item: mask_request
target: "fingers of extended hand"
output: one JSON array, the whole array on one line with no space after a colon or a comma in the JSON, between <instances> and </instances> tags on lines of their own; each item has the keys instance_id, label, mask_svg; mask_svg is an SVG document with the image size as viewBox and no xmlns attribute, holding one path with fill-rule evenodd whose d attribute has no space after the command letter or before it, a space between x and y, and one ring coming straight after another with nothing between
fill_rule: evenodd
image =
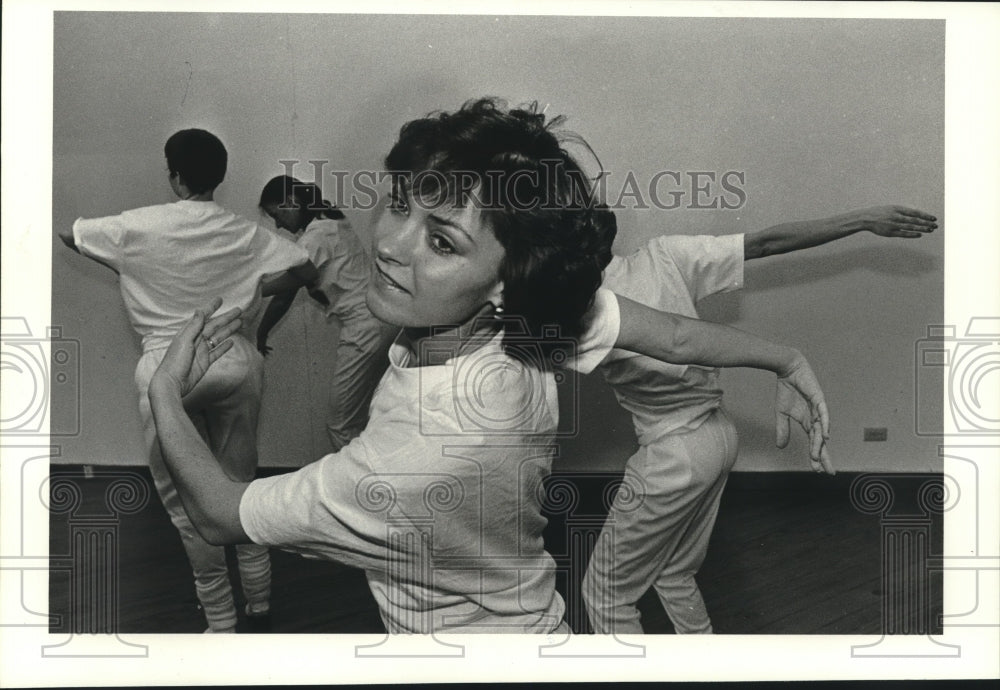
<instances>
[{"instance_id":1,"label":"fingers of extended hand","mask_svg":"<svg viewBox=\"0 0 1000 690\"><path fill-rule=\"evenodd\" d=\"M820 461L825 441L822 430L821 424L819 420L814 420L808 431L810 440L810 456L814 463Z\"/></svg>"},{"instance_id":2,"label":"fingers of extended hand","mask_svg":"<svg viewBox=\"0 0 1000 690\"><path fill-rule=\"evenodd\" d=\"M217 344L215 348L209 347L208 355L210 364L219 359L222 355L230 349L234 344L232 340L226 340Z\"/></svg>"},{"instance_id":3,"label":"fingers of extended hand","mask_svg":"<svg viewBox=\"0 0 1000 690\"><path fill-rule=\"evenodd\" d=\"M917 233L924 234L932 232L937 228L937 223L931 223L921 224L915 223L896 223L895 230L899 232Z\"/></svg>"},{"instance_id":4,"label":"fingers of extended hand","mask_svg":"<svg viewBox=\"0 0 1000 690\"><path fill-rule=\"evenodd\" d=\"M218 309L222 303L222 298L216 296L206 307L196 310L180 332L186 340L193 342L199 335L203 335L205 330L212 322L206 322L207 317Z\"/></svg>"},{"instance_id":5,"label":"fingers of extended hand","mask_svg":"<svg viewBox=\"0 0 1000 690\"><path fill-rule=\"evenodd\" d=\"M881 218L875 217L875 226L880 227L884 231L895 233L915 232L924 233L933 232L938 226L935 218L924 214L918 215L909 215L899 212L895 212Z\"/></svg>"},{"instance_id":6,"label":"fingers of extended hand","mask_svg":"<svg viewBox=\"0 0 1000 690\"><path fill-rule=\"evenodd\" d=\"M812 469L817 472L822 472L831 475L835 475L836 471L833 467L829 454L828 445L823 443L818 452L810 457Z\"/></svg>"},{"instance_id":7,"label":"fingers of extended hand","mask_svg":"<svg viewBox=\"0 0 1000 690\"><path fill-rule=\"evenodd\" d=\"M203 334L205 338L215 342L217 345L237 331L238 331L242 324L242 320L240 319L241 311L239 308L234 308L221 315L215 317L206 324Z\"/></svg>"},{"instance_id":8,"label":"fingers of extended hand","mask_svg":"<svg viewBox=\"0 0 1000 690\"><path fill-rule=\"evenodd\" d=\"M897 214L930 222L936 222L937 218L934 216L918 210L902 206L896 206L892 208Z\"/></svg>"},{"instance_id":9,"label":"fingers of extended hand","mask_svg":"<svg viewBox=\"0 0 1000 690\"><path fill-rule=\"evenodd\" d=\"M826 473L830 475L835 475L836 471L829 456L828 444L824 444L821 455L821 463Z\"/></svg>"},{"instance_id":10,"label":"fingers of extended hand","mask_svg":"<svg viewBox=\"0 0 1000 690\"><path fill-rule=\"evenodd\" d=\"M205 313L201 310L197 310L185 324L175 340L178 342L191 343L195 343L199 336L202 336L205 325Z\"/></svg>"},{"instance_id":11,"label":"fingers of extended hand","mask_svg":"<svg viewBox=\"0 0 1000 690\"><path fill-rule=\"evenodd\" d=\"M820 422L822 434L825 440L830 438L830 422L828 409L824 399L817 404L816 409L817 415Z\"/></svg>"},{"instance_id":12,"label":"fingers of extended hand","mask_svg":"<svg viewBox=\"0 0 1000 690\"><path fill-rule=\"evenodd\" d=\"M788 417L779 411L776 416L776 446L779 448L785 448L789 442L790 436L790 427Z\"/></svg>"}]
</instances>

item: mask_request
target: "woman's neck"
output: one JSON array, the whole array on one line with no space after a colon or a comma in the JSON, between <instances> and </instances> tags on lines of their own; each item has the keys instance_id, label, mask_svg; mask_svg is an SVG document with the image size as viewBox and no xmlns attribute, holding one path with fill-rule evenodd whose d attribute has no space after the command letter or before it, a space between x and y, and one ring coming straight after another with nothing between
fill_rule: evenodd
<instances>
[{"instance_id":1,"label":"woman's neck","mask_svg":"<svg viewBox=\"0 0 1000 690\"><path fill-rule=\"evenodd\" d=\"M501 324L489 317L494 312L492 305L486 304L476 315L466 322L456 327L403 328L403 339L399 342L408 348L411 354L409 367L440 365L450 359L475 352L493 340L498 332Z\"/></svg>"}]
</instances>

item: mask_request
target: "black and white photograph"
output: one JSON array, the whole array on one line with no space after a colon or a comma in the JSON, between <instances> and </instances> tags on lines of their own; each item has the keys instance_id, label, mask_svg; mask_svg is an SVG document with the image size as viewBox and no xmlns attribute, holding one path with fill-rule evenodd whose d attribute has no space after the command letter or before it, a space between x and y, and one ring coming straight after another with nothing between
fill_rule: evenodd
<instances>
[{"instance_id":1,"label":"black and white photograph","mask_svg":"<svg viewBox=\"0 0 1000 690\"><path fill-rule=\"evenodd\" d=\"M469 680L806 680L999 678L1000 582L998 523L1000 371L997 46L1000 13L994 5L815 3L464 4L232 3L67 6L4 4L2 619L4 685L417 682Z\"/></svg>"}]
</instances>

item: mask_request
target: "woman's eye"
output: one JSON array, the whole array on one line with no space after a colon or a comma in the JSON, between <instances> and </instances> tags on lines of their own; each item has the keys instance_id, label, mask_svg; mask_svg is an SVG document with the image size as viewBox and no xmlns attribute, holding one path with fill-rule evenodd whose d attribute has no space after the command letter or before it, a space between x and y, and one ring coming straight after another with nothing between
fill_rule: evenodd
<instances>
[{"instance_id":1,"label":"woman's eye","mask_svg":"<svg viewBox=\"0 0 1000 690\"><path fill-rule=\"evenodd\" d=\"M454 254L455 249L451 242L444 236L433 232L430 236L430 243L433 250L440 254Z\"/></svg>"}]
</instances>

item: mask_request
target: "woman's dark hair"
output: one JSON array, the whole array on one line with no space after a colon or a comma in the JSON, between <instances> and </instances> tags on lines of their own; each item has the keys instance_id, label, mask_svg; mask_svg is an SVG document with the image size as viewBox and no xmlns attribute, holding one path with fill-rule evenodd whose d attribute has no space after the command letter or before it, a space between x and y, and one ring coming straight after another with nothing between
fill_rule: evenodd
<instances>
[{"instance_id":1,"label":"woman's dark hair","mask_svg":"<svg viewBox=\"0 0 1000 690\"><path fill-rule=\"evenodd\" d=\"M262 190L258 206L262 208L267 205L272 205L284 208L296 208L303 207L312 213L314 217L323 217L336 220L345 218L344 214L329 202L323 199L322 192L316 184L302 182L295 178L285 175L281 175L273 178L266 183Z\"/></svg>"},{"instance_id":2,"label":"woman's dark hair","mask_svg":"<svg viewBox=\"0 0 1000 690\"><path fill-rule=\"evenodd\" d=\"M176 132L168 139L164 149L170 174L179 174L182 182L191 192L198 194L215 189L224 179L227 166L227 152L223 144L215 135L200 129L187 129Z\"/></svg>"},{"instance_id":3,"label":"woman's dark hair","mask_svg":"<svg viewBox=\"0 0 1000 690\"><path fill-rule=\"evenodd\" d=\"M613 213L595 198L593 186L578 163L562 146L565 141L587 144L571 133L556 134L552 129L563 121L558 117L547 123L535 104L523 109L508 109L505 103L492 97L469 101L454 113L438 113L406 123L385 161L395 187L405 187L413 199L422 203L479 204L484 220L506 252L499 274L504 283L505 351L513 356L539 351L554 356L554 332L562 339L576 339L584 330L583 319L602 280L602 272L611 259L611 247L617 230Z\"/></svg>"}]
</instances>

